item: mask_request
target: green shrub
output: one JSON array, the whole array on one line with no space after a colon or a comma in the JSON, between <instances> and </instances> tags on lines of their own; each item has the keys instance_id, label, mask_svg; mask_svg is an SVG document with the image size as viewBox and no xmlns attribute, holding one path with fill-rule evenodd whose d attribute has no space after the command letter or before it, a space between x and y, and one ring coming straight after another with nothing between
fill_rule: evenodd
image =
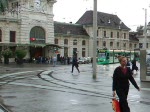
<instances>
[{"instance_id":1,"label":"green shrub","mask_svg":"<svg viewBox=\"0 0 150 112\"><path fill-rule=\"evenodd\" d=\"M19 49L15 51L15 54L17 58L22 59L26 56L27 52L28 51L24 50Z\"/></svg>"},{"instance_id":2,"label":"green shrub","mask_svg":"<svg viewBox=\"0 0 150 112\"><path fill-rule=\"evenodd\" d=\"M13 54L13 52L9 49L5 49L7 50L3 50L1 53L1 55L5 58L10 58Z\"/></svg>"}]
</instances>

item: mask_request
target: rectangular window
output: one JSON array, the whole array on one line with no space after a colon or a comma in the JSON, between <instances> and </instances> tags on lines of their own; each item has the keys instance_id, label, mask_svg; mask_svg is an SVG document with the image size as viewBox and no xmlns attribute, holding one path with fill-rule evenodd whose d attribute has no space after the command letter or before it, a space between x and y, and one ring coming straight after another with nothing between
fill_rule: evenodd
<instances>
[{"instance_id":1,"label":"rectangular window","mask_svg":"<svg viewBox=\"0 0 150 112\"><path fill-rule=\"evenodd\" d=\"M58 44L58 39L56 39L54 40L55 44Z\"/></svg>"},{"instance_id":2,"label":"rectangular window","mask_svg":"<svg viewBox=\"0 0 150 112\"><path fill-rule=\"evenodd\" d=\"M73 55L76 56L77 56L78 50L77 52L77 48L73 48Z\"/></svg>"},{"instance_id":3,"label":"rectangular window","mask_svg":"<svg viewBox=\"0 0 150 112\"><path fill-rule=\"evenodd\" d=\"M143 43L139 43L139 48L143 48Z\"/></svg>"},{"instance_id":4,"label":"rectangular window","mask_svg":"<svg viewBox=\"0 0 150 112\"><path fill-rule=\"evenodd\" d=\"M10 42L15 42L16 38L16 31L10 31Z\"/></svg>"},{"instance_id":5,"label":"rectangular window","mask_svg":"<svg viewBox=\"0 0 150 112\"><path fill-rule=\"evenodd\" d=\"M138 45L134 44L134 48L137 48L137 46Z\"/></svg>"},{"instance_id":6,"label":"rectangular window","mask_svg":"<svg viewBox=\"0 0 150 112\"><path fill-rule=\"evenodd\" d=\"M146 43L146 48L148 48L148 43Z\"/></svg>"},{"instance_id":7,"label":"rectangular window","mask_svg":"<svg viewBox=\"0 0 150 112\"><path fill-rule=\"evenodd\" d=\"M113 38L113 33L112 31L110 37Z\"/></svg>"},{"instance_id":8,"label":"rectangular window","mask_svg":"<svg viewBox=\"0 0 150 112\"><path fill-rule=\"evenodd\" d=\"M123 46L124 46L125 49L126 47L126 43L125 42Z\"/></svg>"},{"instance_id":9,"label":"rectangular window","mask_svg":"<svg viewBox=\"0 0 150 112\"><path fill-rule=\"evenodd\" d=\"M68 39L64 39L64 45L68 45Z\"/></svg>"},{"instance_id":10,"label":"rectangular window","mask_svg":"<svg viewBox=\"0 0 150 112\"><path fill-rule=\"evenodd\" d=\"M68 47L64 47L64 56L67 57L68 55Z\"/></svg>"},{"instance_id":11,"label":"rectangular window","mask_svg":"<svg viewBox=\"0 0 150 112\"><path fill-rule=\"evenodd\" d=\"M104 31L104 37L106 37L106 31Z\"/></svg>"},{"instance_id":12,"label":"rectangular window","mask_svg":"<svg viewBox=\"0 0 150 112\"><path fill-rule=\"evenodd\" d=\"M82 48L82 57L85 57L85 48Z\"/></svg>"},{"instance_id":13,"label":"rectangular window","mask_svg":"<svg viewBox=\"0 0 150 112\"><path fill-rule=\"evenodd\" d=\"M97 46L99 46L99 41L97 41Z\"/></svg>"},{"instance_id":14,"label":"rectangular window","mask_svg":"<svg viewBox=\"0 0 150 112\"><path fill-rule=\"evenodd\" d=\"M119 38L119 32L117 32L117 38Z\"/></svg>"},{"instance_id":15,"label":"rectangular window","mask_svg":"<svg viewBox=\"0 0 150 112\"><path fill-rule=\"evenodd\" d=\"M124 39L126 39L126 33L124 33Z\"/></svg>"},{"instance_id":16,"label":"rectangular window","mask_svg":"<svg viewBox=\"0 0 150 112\"><path fill-rule=\"evenodd\" d=\"M117 47L119 47L119 42L117 42Z\"/></svg>"}]
</instances>

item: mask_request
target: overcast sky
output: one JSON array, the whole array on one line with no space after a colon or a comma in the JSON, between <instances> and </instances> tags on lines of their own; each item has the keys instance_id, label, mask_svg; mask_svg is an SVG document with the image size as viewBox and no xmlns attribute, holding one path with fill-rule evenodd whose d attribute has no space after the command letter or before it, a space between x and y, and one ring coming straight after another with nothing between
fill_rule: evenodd
<instances>
[{"instance_id":1,"label":"overcast sky","mask_svg":"<svg viewBox=\"0 0 150 112\"><path fill-rule=\"evenodd\" d=\"M97 11L111 14L115 14L130 28L134 31L135 31L136 27L142 25L144 25L145 21L145 11L142 9L145 8L147 9L147 22L149 22L150 20L150 0L97 0ZM71 22L75 23L87 10L93 10L93 1L95 0L57 0L57 1L54 5L54 10L53 8L54 14L54 21L64 22L69 23L67 22Z\"/></svg>"}]
</instances>

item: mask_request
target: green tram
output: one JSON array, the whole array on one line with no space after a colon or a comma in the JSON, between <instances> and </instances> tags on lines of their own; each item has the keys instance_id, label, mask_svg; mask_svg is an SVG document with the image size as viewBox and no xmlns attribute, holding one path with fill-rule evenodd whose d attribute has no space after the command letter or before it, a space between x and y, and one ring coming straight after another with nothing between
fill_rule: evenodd
<instances>
[{"instance_id":1,"label":"green tram","mask_svg":"<svg viewBox=\"0 0 150 112\"><path fill-rule=\"evenodd\" d=\"M139 58L139 52L135 51L121 50L108 50L98 49L97 52L97 64L99 65L103 65L116 63L120 62L118 60L118 56L124 56L128 58L129 60L133 60L135 57L138 62Z\"/></svg>"}]
</instances>

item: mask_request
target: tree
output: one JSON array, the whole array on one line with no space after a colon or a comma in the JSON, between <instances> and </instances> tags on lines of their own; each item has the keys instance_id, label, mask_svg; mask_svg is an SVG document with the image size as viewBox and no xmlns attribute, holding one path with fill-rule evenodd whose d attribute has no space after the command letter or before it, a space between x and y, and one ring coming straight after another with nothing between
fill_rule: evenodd
<instances>
[{"instance_id":1,"label":"tree","mask_svg":"<svg viewBox=\"0 0 150 112\"><path fill-rule=\"evenodd\" d=\"M4 58L4 62L5 64L9 64L9 58L12 57L13 53L10 49L6 49L2 51L1 54Z\"/></svg>"}]
</instances>

